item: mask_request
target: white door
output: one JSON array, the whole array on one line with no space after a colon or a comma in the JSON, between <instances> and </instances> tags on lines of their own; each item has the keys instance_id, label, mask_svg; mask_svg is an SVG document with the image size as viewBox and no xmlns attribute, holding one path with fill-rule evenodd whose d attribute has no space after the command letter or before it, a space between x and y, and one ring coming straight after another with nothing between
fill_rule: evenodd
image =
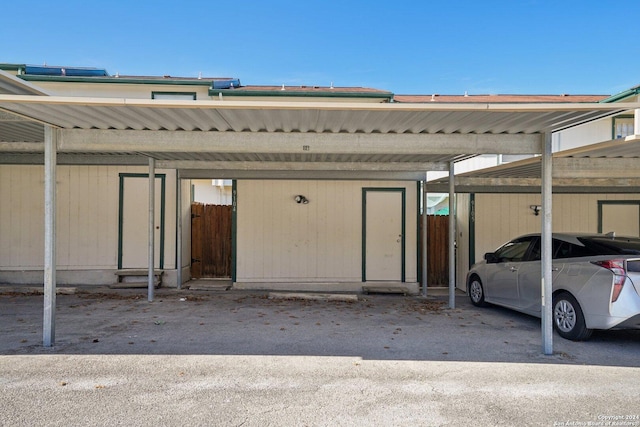
<instances>
[{"instance_id":1,"label":"white door","mask_svg":"<svg viewBox=\"0 0 640 427\"><path fill-rule=\"evenodd\" d=\"M120 218L121 224L120 241L119 268L128 269L137 269L148 268L148 254L149 182L148 176L140 175L121 176L120 199L121 203ZM154 243L155 251L154 268L162 268L161 258L161 249L163 249L162 234L164 228L161 222L162 212L162 177L156 177L155 188L155 217L154 224L155 230Z\"/></svg>"},{"instance_id":2,"label":"white door","mask_svg":"<svg viewBox=\"0 0 640 427\"><path fill-rule=\"evenodd\" d=\"M614 232L619 236L633 236L640 237L640 204L619 204L602 204L602 233Z\"/></svg>"},{"instance_id":3,"label":"white door","mask_svg":"<svg viewBox=\"0 0 640 427\"><path fill-rule=\"evenodd\" d=\"M365 214L365 277L365 281L403 281L403 251L404 247L403 224L403 193L399 191L387 191L369 190L364 192L366 209Z\"/></svg>"}]
</instances>

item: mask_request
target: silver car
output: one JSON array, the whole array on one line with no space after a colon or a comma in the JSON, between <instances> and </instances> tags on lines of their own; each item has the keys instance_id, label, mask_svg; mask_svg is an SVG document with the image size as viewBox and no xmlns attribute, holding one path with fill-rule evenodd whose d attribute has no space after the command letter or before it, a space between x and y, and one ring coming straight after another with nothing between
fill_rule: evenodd
<instances>
[{"instance_id":1,"label":"silver car","mask_svg":"<svg viewBox=\"0 0 640 427\"><path fill-rule=\"evenodd\" d=\"M553 326L560 336L572 340L587 340L594 329L640 329L640 238L597 234L566 234L554 233L552 237L552 252ZM489 303L502 306L539 317L541 316L541 239L539 234L530 234L509 241L493 252L485 254L484 260L473 265L467 275L467 290L472 303L477 306L483 306Z\"/></svg>"}]
</instances>

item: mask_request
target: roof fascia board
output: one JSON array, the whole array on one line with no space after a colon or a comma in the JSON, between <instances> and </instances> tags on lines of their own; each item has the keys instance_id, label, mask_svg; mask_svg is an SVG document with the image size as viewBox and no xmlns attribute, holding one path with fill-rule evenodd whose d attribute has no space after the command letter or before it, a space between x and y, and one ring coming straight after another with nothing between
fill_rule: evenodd
<instances>
[{"instance_id":1,"label":"roof fascia board","mask_svg":"<svg viewBox=\"0 0 640 427\"><path fill-rule=\"evenodd\" d=\"M218 132L153 131L149 130L99 130L61 129L58 143L59 149L65 151L118 151L128 152L132 151L233 153L275 153L356 154L365 152L370 154L540 154L542 136L538 134L366 134L334 133L316 133Z\"/></svg>"},{"instance_id":2,"label":"roof fascia board","mask_svg":"<svg viewBox=\"0 0 640 427\"><path fill-rule=\"evenodd\" d=\"M208 169L179 169L179 174L182 179L268 179L277 180L281 179L286 180L378 180L382 181L386 180L399 181L419 181L424 180L424 171L391 172L387 171L269 171L247 170L231 170L219 171Z\"/></svg>"},{"instance_id":3,"label":"roof fascia board","mask_svg":"<svg viewBox=\"0 0 640 427\"><path fill-rule=\"evenodd\" d=\"M26 64L18 64L4 63L0 63L0 70L16 71L20 71L25 69L26 68Z\"/></svg>"},{"instance_id":4,"label":"roof fascia board","mask_svg":"<svg viewBox=\"0 0 640 427\"><path fill-rule=\"evenodd\" d=\"M600 111L606 113L634 110L640 108L640 102L610 104L594 103L564 103L504 104L442 103L435 104L375 103L312 102L246 101L230 101L208 100L196 101L174 100L157 100L134 98L110 98L53 96L42 98L20 95L0 95L0 103L12 102L23 103L62 104L81 106L123 106L154 107L194 108L243 109L243 108L262 109L302 110L309 109L336 110L348 110L429 111L471 111L520 112L547 112Z\"/></svg>"},{"instance_id":5,"label":"roof fascia board","mask_svg":"<svg viewBox=\"0 0 640 427\"><path fill-rule=\"evenodd\" d=\"M635 86L637 87L632 88L609 97L599 101L601 103L614 103L636 95L640 94L640 86Z\"/></svg>"},{"instance_id":6,"label":"roof fascia board","mask_svg":"<svg viewBox=\"0 0 640 427\"><path fill-rule=\"evenodd\" d=\"M640 168L638 168L638 158L566 158L553 158L553 166L552 173L554 178L640 178Z\"/></svg>"},{"instance_id":7,"label":"roof fascia board","mask_svg":"<svg viewBox=\"0 0 640 427\"><path fill-rule=\"evenodd\" d=\"M541 193L541 178L489 178L455 177L455 192L461 193ZM631 193L639 193L640 185L640 178L553 178L552 183L554 193L596 193L600 192ZM448 183L444 182L432 183L427 182L427 192L448 192Z\"/></svg>"},{"instance_id":8,"label":"roof fascia board","mask_svg":"<svg viewBox=\"0 0 640 427\"><path fill-rule=\"evenodd\" d=\"M209 169L217 171L227 170L284 171L356 171L389 172L447 171L449 167L448 162L267 162L245 161L156 161L156 167L164 169Z\"/></svg>"},{"instance_id":9,"label":"roof fascia board","mask_svg":"<svg viewBox=\"0 0 640 427\"><path fill-rule=\"evenodd\" d=\"M0 153L44 153L44 142L2 142L0 145Z\"/></svg>"}]
</instances>

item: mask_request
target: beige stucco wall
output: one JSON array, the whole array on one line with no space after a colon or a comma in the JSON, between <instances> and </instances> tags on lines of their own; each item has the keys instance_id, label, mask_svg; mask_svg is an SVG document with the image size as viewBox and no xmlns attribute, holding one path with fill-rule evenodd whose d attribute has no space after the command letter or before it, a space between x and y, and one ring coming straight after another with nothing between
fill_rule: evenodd
<instances>
[{"instance_id":1,"label":"beige stucco wall","mask_svg":"<svg viewBox=\"0 0 640 427\"><path fill-rule=\"evenodd\" d=\"M118 248L119 198L119 173L148 173L148 168L103 166L57 166L57 270L117 269ZM44 178L42 166L0 165L0 271L39 270L43 269L44 237ZM166 173L165 238L164 267L170 269L175 268L176 213L175 170L156 170L157 174ZM187 204L188 208L188 184L186 184ZM148 197L147 193L139 197Z\"/></svg>"},{"instance_id":2,"label":"beige stucco wall","mask_svg":"<svg viewBox=\"0 0 640 427\"><path fill-rule=\"evenodd\" d=\"M359 282L362 278L362 187L402 187L406 189L406 282L416 282L416 207L417 191L415 182L316 181L248 181L237 182L237 282ZM309 199L309 204L296 204L293 198L300 193Z\"/></svg>"}]
</instances>

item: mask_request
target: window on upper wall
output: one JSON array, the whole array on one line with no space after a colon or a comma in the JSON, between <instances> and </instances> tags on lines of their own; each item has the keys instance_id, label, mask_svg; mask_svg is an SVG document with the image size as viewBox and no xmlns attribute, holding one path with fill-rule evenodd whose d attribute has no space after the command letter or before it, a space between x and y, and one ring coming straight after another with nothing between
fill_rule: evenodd
<instances>
[{"instance_id":1,"label":"window on upper wall","mask_svg":"<svg viewBox=\"0 0 640 427\"><path fill-rule=\"evenodd\" d=\"M620 139L634 134L634 116L618 116L613 118L612 139Z\"/></svg>"},{"instance_id":2,"label":"window on upper wall","mask_svg":"<svg viewBox=\"0 0 640 427\"><path fill-rule=\"evenodd\" d=\"M151 99L168 100L196 100L196 92L158 92L154 91L151 95Z\"/></svg>"}]
</instances>

